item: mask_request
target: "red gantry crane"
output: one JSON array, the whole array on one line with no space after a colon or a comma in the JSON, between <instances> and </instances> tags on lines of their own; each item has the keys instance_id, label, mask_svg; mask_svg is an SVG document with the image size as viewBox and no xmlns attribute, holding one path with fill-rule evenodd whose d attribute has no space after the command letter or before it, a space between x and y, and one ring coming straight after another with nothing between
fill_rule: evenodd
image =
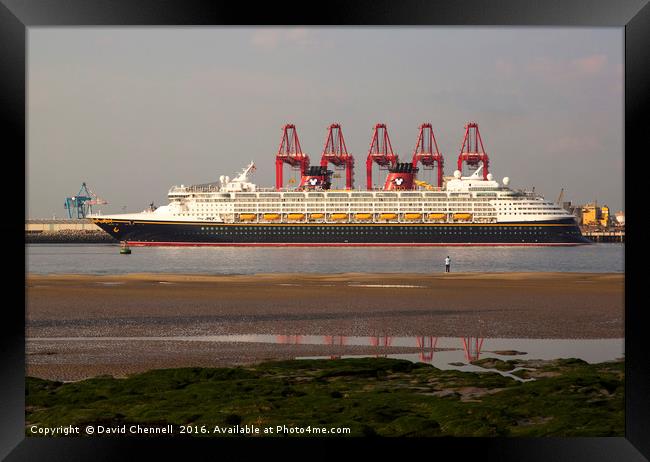
<instances>
[{"instance_id":1,"label":"red gantry crane","mask_svg":"<svg viewBox=\"0 0 650 462\"><path fill-rule=\"evenodd\" d=\"M287 163L294 169L300 171L300 176L304 175L310 164L309 157L302 151L296 130L294 124L286 124L283 128L283 133L281 142L276 157L276 189L280 190L283 186L283 164Z\"/></svg>"},{"instance_id":2,"label":"red gantry crane","mask_svg":"<svg viewBox=\"0 0 650 462\"><path fill-rule=\"evenodd\" d=\"M479 131L477 122L470 122L465 125L466 131L458 159L458 170L462 172L462 165L464 161L470 169L475 170L479 167L479 163L483 162L483 178L487 179L489 163L488 155L485 152Z\"/></svg>"},{"instance_id":3,"label":"red gantry crane","mask_svg":"<svg viewBox=\"0 0 650 462\"><path fill-rule=\"evenodd\" d=\"M340 124L334 123L329 126L326 140L321 159L321 167L327 167L329 163L333 164L337 170L346 169L346 189L350 190L353 189L354 175L354 158L348 153L341 129Z\"/></svg>"},{"instance_id":4,"label":"red gantry crane","mask_svg":"<svg viewBox=\"0 0 650 462\"><path fill-rule=\"evenodd\" d=\"M442 188L444 164L444 159L438 148L433 131L431 123L423 123L419 128L419 134L417 143L414 151L412 163L413 167L417 167L418 162L421 162L425 170L433 170L437 164L438 169L437 176L437 186Z\"/></svg>"},{"instance_id":5,"label":"red gantry crane","mask_svg":"<svg viewBox=\"0 0 650 462\"><path fill-rule=\"evenodd\" d=\"M380 169L387 169L394 166L398 161L398 156L393 151L388 134L386 125L382 123L378 123L374 128L370 148L369 150L366 164L367 168L367 189L372 190L372 169L373 163L378 164Z\"/></svg>"}]
</instances>

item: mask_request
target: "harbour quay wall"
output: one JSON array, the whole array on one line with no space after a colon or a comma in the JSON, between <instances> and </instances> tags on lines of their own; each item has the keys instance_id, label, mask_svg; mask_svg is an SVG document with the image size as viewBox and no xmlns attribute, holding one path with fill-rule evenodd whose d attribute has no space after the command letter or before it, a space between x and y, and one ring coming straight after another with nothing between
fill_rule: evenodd
<instances>
[{"instance_id":1,"label":"harbour quay wall","mask_svg":"<svg viewBox=\"0 0 650 462\"><path fill-rule=\"evenodd\" d=\"M582 232L583 236L595 242L600 243L625 243L625 230L584 230L583 228Z\"/></svg>"},{"instance_id":2,"label":"harbour quay wall","mask_svg":"<svg viewBox=\"0 0 650 462\"><path fill-rule=\"evenodd\" d=\"M93 223L88 220L81 219L71 220L25 220L25 243L113 243L117 242L114 238Z\"/></svg>"}]
</instances>

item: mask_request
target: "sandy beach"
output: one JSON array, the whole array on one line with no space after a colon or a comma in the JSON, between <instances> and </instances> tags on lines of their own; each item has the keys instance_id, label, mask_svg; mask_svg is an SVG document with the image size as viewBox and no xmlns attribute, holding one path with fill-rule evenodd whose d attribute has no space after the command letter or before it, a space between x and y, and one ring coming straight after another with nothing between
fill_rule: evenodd
<instances>
[{"instance_id":1,"label":"sandy beach","mask_svg":"<svg viewBox=\"0 0 650 462\"><path fill-rule=\"evenodd\" d=\"M27 375L70 380L101 374L118 375L160 367L233 365L300 356L343 354L367 354L369 346L299 345L275 343L250 343L159 341L47 341L41 339L67 337L178 337L235 334L350 336L420 336L528 338L620 338L624 336L624 274L550 273L349 274L182 275L160 274L137 274L102 276L76 275L28 275L26 279L26 299ZM402 352L404 347L385 347L383 353Z\"/></svg>"}]
</instances>

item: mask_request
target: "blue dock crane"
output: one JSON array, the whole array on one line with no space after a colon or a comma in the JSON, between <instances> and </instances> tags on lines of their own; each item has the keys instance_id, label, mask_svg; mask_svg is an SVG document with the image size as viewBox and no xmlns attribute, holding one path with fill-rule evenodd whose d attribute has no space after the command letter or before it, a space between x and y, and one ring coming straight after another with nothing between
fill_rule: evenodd
<instances>
[{"instance_id":1,"label":"blue dock crane","mask_svg":"<svg viewBox=\"0 0 650 462\"><path fill-rule=\"evenodd\" d=\"M71 219L75 218L80 219L84 219L90 213L92 213L92 206L94 205L107 204L108 202L100 198L88 188L85 182L83 182L78 194L72 197L66 197L64 207L68 212L68 217Z\"/></svg>"}]
</instances>

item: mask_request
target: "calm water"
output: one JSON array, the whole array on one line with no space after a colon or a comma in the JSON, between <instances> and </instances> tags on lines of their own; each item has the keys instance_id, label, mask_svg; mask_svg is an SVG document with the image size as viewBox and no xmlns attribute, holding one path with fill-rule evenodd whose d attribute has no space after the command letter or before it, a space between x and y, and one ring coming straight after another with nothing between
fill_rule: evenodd
<instances>
[{"instance_id":1,"label":"calm water","mask_svg":"<svg viewBox=\"0 0 650 462\"><path fill-rule=\"evenodd\" d=\"M481 372L487 370L479 366L471 365L470 361L488 358L496 358L505 361L516 359L528 360L533 359L551 360L558 358L578 358L590 363L610 361L624 357L624 339L517 339L483 338L417 337L389 337L376 339L385 343L388 338L391 346L409 346L418 348L419 352L380 355L385 357L427 363L443 370L457 370L467 372ZM519 381L524 381L511 373L523 368L517 368L507 372L488 369ZM344 355L340 358L367 357L369 355ZM355 337L361 341L346 343L347 344L365 344L360 337ZM500 354L509 350L519 354ZM295 359L323 358L316 356Z\"/></svg>"},{"instance_id":2,"label":"calm water","mask_svg":"<svg viewBox=\"0 0 650 462\"><path fill-rule=\"evenodd\" d=\"M377 356L402 359L430 364L440 369L478 372L487 370L469 363L471 361L487 358L496 358L506 361L512 359L535 359L578 358L590 363L609 361L624 357L624 339L516 339L467 337L463 338L443 337L379 337L292 335L244 334L235 335L176 336L162 337L77 337L29 338L31 342L90 342L94 341L105 342L115 341L121 344L131 341L170 341L260 343L303 345L364 346L375 348L375 354L355 355L342 355L341 358ZM383 354L384 347L407 347L415 349L412 353ZM522 380L510 373L516 370L508 372L494 371L517 380ZM335 356L316 356L314 357L298 357L295 359L326 358Z\"/></svg>"},{"instance_id":3,"label":"calm water","mask_svg":"<svg viewBox=\"0 0 650 462\"><path fill-rule=\"evenodd\" d=\"M27 272L42 274L57 273L112 274L145 272L164 273L245 274L282 272L308 272L331 273L354 272L435 272L444 270L444 257L450 255L452 272L624 272L624 243L567 247L425 247L322 248L206 247L132 247L132 255L119 255L119 245L107 244L32 244L26 245Z\"/></svg>"}]
</instances>

